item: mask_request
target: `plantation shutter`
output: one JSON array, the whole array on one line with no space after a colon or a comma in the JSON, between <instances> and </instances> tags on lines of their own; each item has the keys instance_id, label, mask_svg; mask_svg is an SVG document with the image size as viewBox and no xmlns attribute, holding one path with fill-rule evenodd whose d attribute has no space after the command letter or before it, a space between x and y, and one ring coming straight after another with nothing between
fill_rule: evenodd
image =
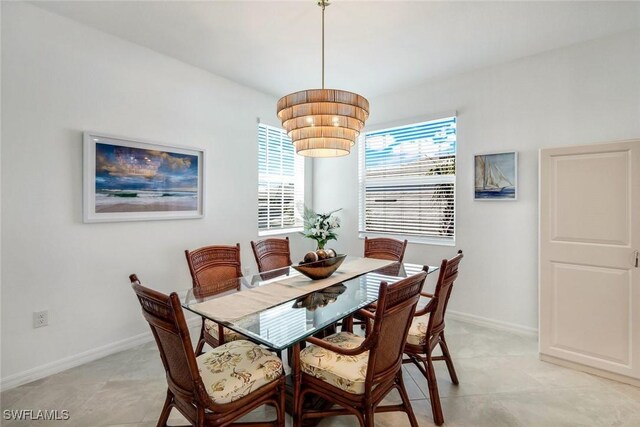
<instances>
[{"instance_id":1,"label":"plantation shutter","mask_svg":"<svg viewBox=\"0 0 640 427\"><path fill-rule=\"evenodd\" d=\"M304 157L296 156L290 139L282 129L263 124L258 124L258 168L259 172L258 195L258 225L259 235L275 234L290 231L300 231L303 225L302 210L304 203Z\"/></svg>"},{"instance_id":2,"label":"plantation shutter","mask_svg":"<svg viewBox=\"0 0 640 427\"><path fill-rule=\"evenodd\" d=\"M420 241L453 244L455 237L455 175L456 153L456 116L447 118L366 133L360 148L359 169L360 193L360 233L367 235L390 235Z\"/></svg>"}]
</instances>

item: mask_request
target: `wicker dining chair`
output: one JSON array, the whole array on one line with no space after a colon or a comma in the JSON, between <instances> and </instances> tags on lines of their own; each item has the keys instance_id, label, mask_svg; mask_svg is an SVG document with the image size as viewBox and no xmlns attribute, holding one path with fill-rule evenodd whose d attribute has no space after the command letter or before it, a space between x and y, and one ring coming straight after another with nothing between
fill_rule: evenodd
<instances>
[{"instance_id":1,"label":"wicker dining chair","mask_svg":"<svg viewBox=\"0 0 640 427\"><path fill-rule=\"evenodd\" d=\"M185 249L186 257L194 288L206 286L208 295L213 295L227 291L240 289L238 278L242 277L240 254L240 244L234 246L214 245L204 247L190 251ZM200 336L196 349L196 354L201 354L205 343L212 347L216 347L227 342L247 338L242 335L208 319L203 319Z\"/></svg>"},{"instance_id":2,"label":"wicker dining chair","mask_svg":"<svg viewBox=\"0 0 640 427\"><path fill-rule=\"evenodd\" d=\"M414 363L427 379L430 400L435 424L442 425L444 421L442 407L440 402L436 376L432 361L445 361L452 381L455 385L459 384L458 378L453 363L444 335L445 323L444 317L453 286L458 274L458 268L464 253L460 249L457 255L449 260L443 260L440 267L438 280L433 294L421 292L421 296L430 298L429 302L422 308L416 311L408 334L406 347L404 351L408 358L402 363ZM433 356L433 352L439 345L443 356Z\"/></svg>"},{"instance_id":3,"label":"wicker dining chair","mask_svg":"<svg viewBox=\"0 0 640 427\"><path fill-rule=\"evenodd\" d=\"M132 286L139 300L143 315L149 324L158 347L168 383L167 395L157 425L166 426L171 411L174 407L194 426L221 426L236 425L234 421L264 405L270 404L276 407L276 420L269 422L242 423L241 425L285 426L285 379L281 360L265 349L248 341L241 340L225 344L197 357L194 353L188 329L178 296L175 292L167 295L142 286L135 275L131 275Z\"/></svg>"},{"instance_id":4,"label":"wicker dining chair","mask_svg":"<svg viewBox=\"0 0 640 427\"><path fill-rule=\"evenodd\" d=\"M397 262L402 263L408 241L406 240L402 241L390 238L371 238L365 237L364 244L364 257L397 261Z\"/></svg>"},{"instance_id":5,"label":"wicker dining chair","mask_svg":"<svg viewBox=\"0 0 640 427\"><path fill-rule=\"evenodd\" d=\"M259 272L274 270L290 266L292 263L290 253L289 238L285 237L284 239L274 238L268 238L257 242L251 241L252 248Z\"/></svg>"},{"instance_id":6,"label":"wicker dining chair","mask_svg":"<svg viewBox=\"0 0 640 427\"><path fill-rule=\"evenodd\" d=\"M390 238L371 238L365 237L364 244L364 257L396 261L396 263L375 271L378 273L393 276L398 276L399 274L408 241L406 240L402 241ZM352 318L356 320L347 319L343 324L343 330L352 330L353 325L360 325L361 329L366 329L366 334L369 335L370 322L365 318L356 312ZM367 308L371 311L375 310L377 304L373 304Z\"/></svg>"},{"instance_id":7,"label":"wicker dining chair","mask_svg":"<svg viewBox=\"0 0 640 427\"><path fill-rule=\"evenodd\" d=\"M373 320L372 334L365 338L346 332L340 332L323 339L307 338L308 346L297 355L301 372L298 378L300 394L295 398L294 427L300 427L306 418L321 418L334 415L355 415L362 426L374 427L374 412L406 411L411 427L418 426L403 382L402 371L403 350L421 289L426 277L425 271L390 285L383 281L379 288L378 310L374 313L362 310L362 315ZM309 393L318 396L343 408L320 410L304 410L304 400ZM402 404L378 406L384 398L394 387L399 391Z\"/></svg>"}]
</instances>

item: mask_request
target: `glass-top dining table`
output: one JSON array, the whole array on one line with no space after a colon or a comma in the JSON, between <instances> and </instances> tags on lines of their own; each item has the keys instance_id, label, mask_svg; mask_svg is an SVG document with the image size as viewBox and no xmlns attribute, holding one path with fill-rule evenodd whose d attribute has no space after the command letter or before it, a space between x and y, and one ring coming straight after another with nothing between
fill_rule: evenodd
<instances>
[{"instance_id":1,"label":"glass-top dining table","mask_svg":"<svg viewBox=\"0 0 640 427\"><path fill-rule=\"evenodd\" d=\"M391 284L422 271L433 273L439 268L406 263L387 263L383 268L372 269L342 280L341 275L351 266L371 260L349 255L340 268L333 274L330 286L324 287L320 280L317 285L290 266L280 269L188 289L182 305L185 309L220 324L276 351L282 356L281 351L288 348L288 360L292 374L287 376L287 391L286 410L292 414L297 410L301 387L300 350L306 338L324 332L341 320L352 327L352 315L357 311L377 301L380 284L384 281ZM259 298L270 300L271 294L280 292L285 295L292 295L309 286L316 290L290 299L284 296L284 302L272 304ZM319 398L313 404L314 409L325 409L332 405ZM229 316L230 312L240 313L233 305L238 305L252 312L242 316ZM211 303L216 303L217 309L211 309ZM220 293L220 288L228 290Z\"/></svg>"},{"instance_id":2,"label":"glass-top dining table","mask_svg":"<svg viewBox=\"0 0 640 427\"><path fill-rule=\"evenodd\" d=\"M205 318L209 319L243 335L256 342L278 351L288 348L348 317L358 310L376 302L381 281L392 284L402 279L426 270L428 274L435 272L439 268L406 263L394 263L377 270L371 271L301 296L264 308L264 304L254 312L238 318L223 317L209 310L202 309L207 301L239 293L240 298L246 292L288 279L297 278L312 281L291 267L256 274L196 288L189 289L182 304L184 308ZM359 257L347 256L345 263L359 260ZM220 293L220 287L228 290ZM246 293L247 297L255 294Z\"/></svg>"}]
</instances>

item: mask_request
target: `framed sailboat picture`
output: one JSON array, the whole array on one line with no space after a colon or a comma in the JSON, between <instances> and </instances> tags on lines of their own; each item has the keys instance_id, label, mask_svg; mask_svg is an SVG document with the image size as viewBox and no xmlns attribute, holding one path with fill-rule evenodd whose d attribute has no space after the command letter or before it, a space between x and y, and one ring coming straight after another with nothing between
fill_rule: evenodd
<instances>
[{"instance_id":1,"label":"framed sailboat picture","mask_svg":"<svg viewBox=\"0 0 640 427\"><path fill-rule=\"evenodd\" d=\"M474 200L517 200L517 152L505 152L503 153L482 154L475 156L475 185Z\"/></svg>"}]
</instances>

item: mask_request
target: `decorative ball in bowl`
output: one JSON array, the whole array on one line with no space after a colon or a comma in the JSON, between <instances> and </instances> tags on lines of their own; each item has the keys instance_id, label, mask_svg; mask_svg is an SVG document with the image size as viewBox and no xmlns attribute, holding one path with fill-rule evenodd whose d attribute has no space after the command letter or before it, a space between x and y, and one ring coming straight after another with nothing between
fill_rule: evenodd
<instances>
[{"instance_id":1,"label":"decorative ball in bowl","mask_svg":"<svg viewBox=\"0 0 640 427\"><path fill-rule=\"evenodd\" d=\"M308 262L304 262L298 265L291 265L294 269L313 280L320 280L331 276L340 266L346 257L346 254L342 254L317 261Z\"/></svg>"}]
</instances>

